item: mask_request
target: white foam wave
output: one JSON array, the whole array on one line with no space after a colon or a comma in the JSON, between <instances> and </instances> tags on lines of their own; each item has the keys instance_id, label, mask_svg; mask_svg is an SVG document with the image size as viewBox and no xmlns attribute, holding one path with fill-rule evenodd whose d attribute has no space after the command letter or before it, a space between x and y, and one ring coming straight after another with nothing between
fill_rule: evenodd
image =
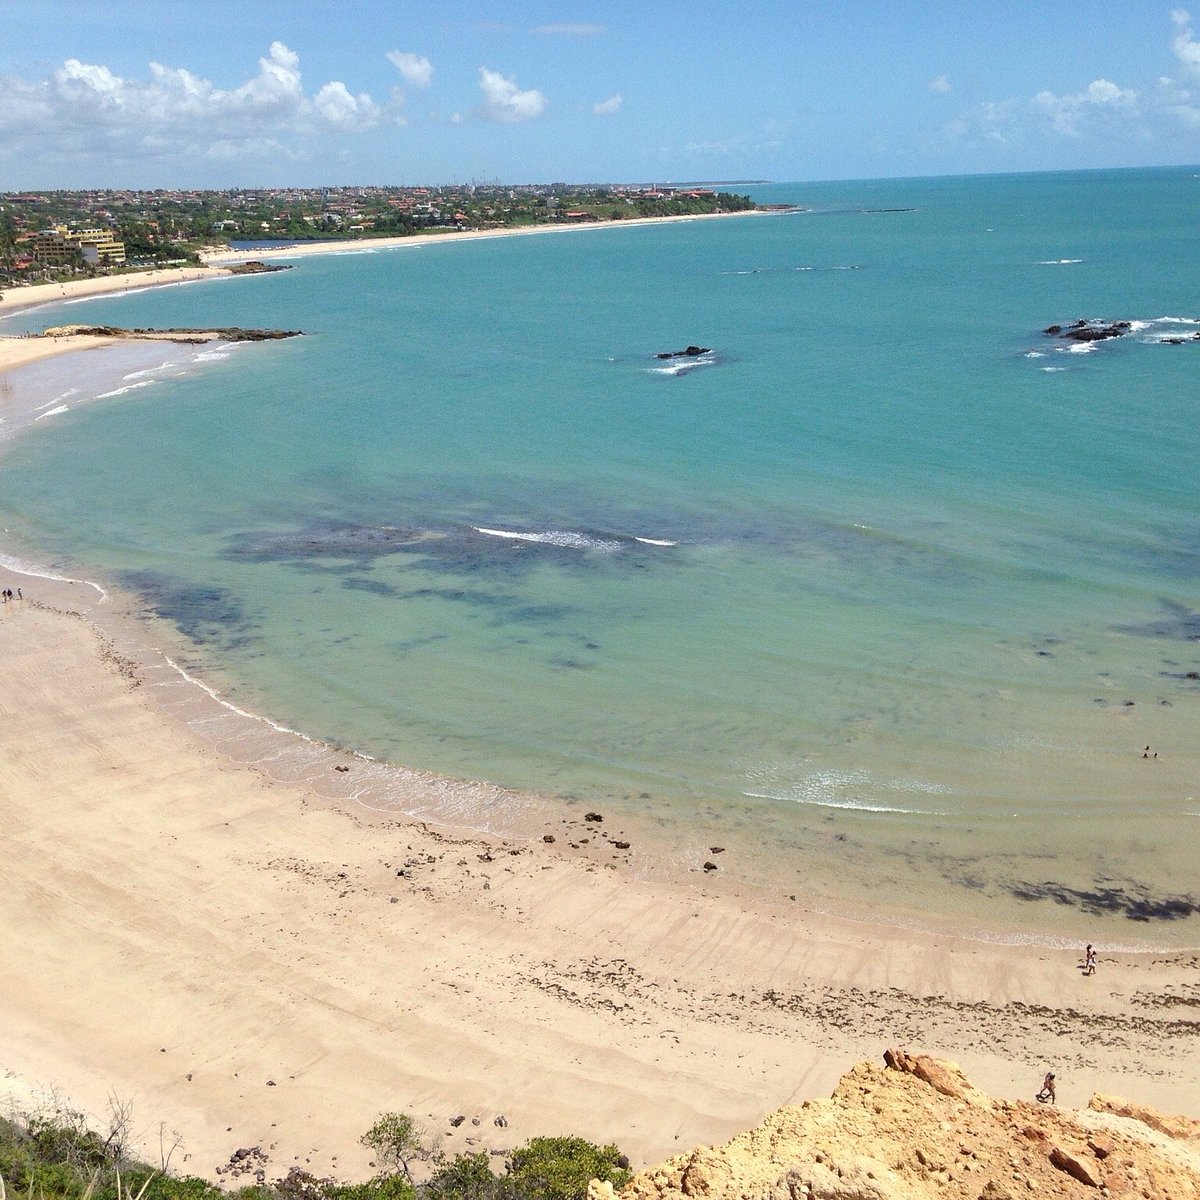
<instances>
[{"instance_id":1,"label":"white foam wave","mask_svg":"<svg viewBox=\"0 0 1200 1200\"><path fill-rule=\"evenodd\" d=\"M649 373L671 376L676 376L686 374L700 366L714 365L716 361L715 357L706 355L691 357L677 362L648 368Z\"/></svg>"},{"instance_id":2,"label":"white foam wave","mask_svg":"<svg viewBox=\"0 0 1200 1200\"><path fill-rule=\"evenodd\" d=\"M1062 258L1057 260L1038 260L1038 265L1070 265L1082 263L1084 260L1076 258Z\"/></svg>"},{"instance_id":3,"label":"white foam wave","mask_svg":"<svg viewBox=\"0 0 1200 1200\"><path fill-rule=\"evenodd\" d=\"M1045 366L1039 369L1046 373L1058 373L1065 372L1067 368L1060 366Z\"/></svg>"},{"instance_id":4,"label":"white foam wave","mask_svg":"<svg viewBox=\"0 0 1200 1200\"><path fill-rule=\"evenodd\" d=\"M156 375L173 368L176 364L171 361L167 361L158 366L131 372L123 376L123 380L127 381L144 378L150 376Z\"/></svg>"},{"instance_id":5,"label":"white foam wave","mask_svg":"<svg viewBox=\"0 0 1200 1200\"><path fill-rule=\"evenodd\" d=\"M608 551L620 549L620 542L586 535L575 531L557 530L534 532L511 531L482 527L473 527L478 533L503 539L550 545L562 548L575 549L596 549Z\"/></svg>"},{"instance_id":6,"label":"white foam wave","mask_svg":"<svg viewBox=\"0 0 1200 1200\"><path fill-rule=\"evenodd\" d=\"M61 414L69 411L69 407L65 405L60 405L41 413L35 417L35 421L39 421L43 418Z\"/></svg>"},{"instance_id":7,"label":"white foam wave","mask_svg":"<svg viewBox=\"0 0 1200 1200\"><path fill-rule=\"evenodd\" d=\"M223 350L211 350L198 353L193 356L192 361L197 362L222 361L230 357L231 349L225 349Z\"/></svg>"},{"instance_id":8,"label":"white foam wave","mask_svg":"<svg viewBox=\"0 0 1200 1200\"><path fill-rule=\"evenodd\" d=\"M80 393L78 388L69 388L54 399L36 407L33 411L39 411L60 403Z\"/></svg>"},{"instance_id":9,"label":"white foam wave","mask_svg":"<svg viewBox=\"0 0 1200 1200\"><path fill-rule=\"evenodd\" d=\"M157 381L153 380L144 380L107 392L99 394L94 398L99 399L110 398L123 395L138 389L153 385Z\"/></svg>"},{"instance_id":10,"label":"white foam wave","mask_svg":"<svg viewBox=\"0 0 1200 1200\"><path fill-rule=\"evenodd\" d=\"M1086 342L1082 343L1076 343L1066 347L1057 347L1058 353L1079 354L1089 354L1095 351L1097 344L1096 342Z\"/></svg>"},{"instance_id":11,"label":"white foam wave","mask_svg":"<svg viewBox=\"0 0 1200 1200\"><path fill-rule=\"evenodd\" d=\"M679 544L675 541L637 536L633 539L640 543L653 546L666 547L674 547Z\"/></svg>"},{"instance_id":12,"label":"white foam wave","mask_svg":"<svg viewBox=\"0 0 1200 1200\"><path fill-rule=\"evenodd\" d=\"M1191 326L1200 326L1200 319L1171 316L1165 316L1155 319L1155 323L1164 324L1179 324Z\"/></svg>"},{"instance_id":13,"label":"white foam wave","mask_svg":"<svg viewBox=\"0 0 1200 1200\"><path fill-rule=\"evenodd\" d=\"M949 794L950 788L923 780L901 779L883 780L864 770L847 771L823 770L810 772L795 782L779 781L779 768L762 768L750 772L751 786L742 792L747 797L787 801L808 806L884 814L939 816L949 815L946 811L888 801L888 793L906 795L926 795Z\"/></svg>"},{"instance_id":14,"label":"white foam wave","mask_svg":"<svg viewBox=\"0 0 1200 1200\"><path fill-rule=\"evenodd\" d=\"M54 573L40 566L34 566L12 556L0 554L0 565L14 573L29 577L75 584L83 584L96 590L100 596L100 603L107 602L108 594L101 585L91 580L69 577Z\"/></svg>"},{"instance_id":15,"label":"white foam wave","mask_svg":"<svg viewBox=\"0 0 1200 1200\"><path fill-rule=\"evenodd\" d=\"M1031 350L1025 353L1024 358L1037 359L1043 358L1046 356L1044 352Z\"/></svg>"}]
</instances>

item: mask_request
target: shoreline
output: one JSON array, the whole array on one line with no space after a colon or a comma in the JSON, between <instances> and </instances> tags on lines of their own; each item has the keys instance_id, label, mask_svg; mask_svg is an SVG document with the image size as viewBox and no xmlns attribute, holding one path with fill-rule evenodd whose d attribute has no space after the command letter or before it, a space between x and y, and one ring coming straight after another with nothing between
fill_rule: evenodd
<instances>
[{"instance_id":1,"label":"shoreline","mask_svg":"<svg viewBox=\"0 0 1200 1200\"><path fill-rule=\"evenodd\" d=\"M768 209L751 209L746 211L654 217L642 217L606 221L582 222L575 224L519 226L482 230L450 230L438 233L424 233L401 236L311 241L244 251L221 249L202 252L201 257L206 264L221 265L249 257L269 262L275 259L306 257L328 253L343 253L398 249L406 247L456 243L507 237L562 233L573 231L628 228L742 217L780 215Z\"/></svg>"},{"instance_id":2,"label":"shoreline","mask_svg":"<svg viewBox=\"0 0 1200 1200\"><path fill-rule=\"evenodd\" d=\"M525 837L504 839L452 827L457 798L438 792L448 782L413 771L411 784L440 822L369 811L356 798L352 771L337 774L349 793L330 797L306 782L273 779L263 764L238 762L196 731L215 719L193 707L197 689L117 600L93 599L84 581L20 578L5 566L0 579L29 595L0 609L0 643L8 669L0 704L0 815L21 849L0 909L10 987L0 1010L13 1034L1 1089L23 1097L54 1087L99 1117L109 1094L137 1097L140 1122L162 1119L185 1134L186 1170L211 1177L238 1145L270 1145L272 1175L295 1165L344 1178L368 1173L358 1137L383 1109L405 1110L446 1138L448 1151L510 1148L533 1136L569 1131L618 1145L640 1165L741 1130L785 1102L827 1093L847 1065L897 1039L956 1059L991 1092L1023 1096L1057 1062L1067 1104L1084 1103L1090 1090L1131 1092L1165 1110L1200 1110L1200 1086L1186 1070L1185 1040L1200 1030L1177 1016L1197 985L1200 958L1190 952L1114 954L1102 948L1098 988L1078 975L1075 950L973 941L963 936L856 922L776 901L718 879L649 879L600 847L581 854L543 841L546 813L531 812ZM329 775L362 757L322 746ZM13 339L17 358L52 339ZM479 1117L450 1132L450 1117ZM172 674L181 697L165 700Z\"/></svg>"}]
</instances>

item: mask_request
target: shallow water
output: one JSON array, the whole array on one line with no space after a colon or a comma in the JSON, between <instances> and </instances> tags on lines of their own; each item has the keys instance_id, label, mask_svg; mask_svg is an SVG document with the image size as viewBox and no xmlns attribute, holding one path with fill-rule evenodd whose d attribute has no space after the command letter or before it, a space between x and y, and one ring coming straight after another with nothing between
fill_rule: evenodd
<instances>
[{"instance_id":1,"label":"shallow water","mask_svg":"<svg viewBox=\"0 0 1200 1200\"><path fill-rule=\"evenodd\" d=\"M1055 937L1196 944L1200 918L1194 874L1200 730L1200 543L1194 497L1197 344L1164 341L1200 328L1187 261L1199 183L1187 170L774 186L758 198L809 205L813 212L298 258L294 270L59 306L38 317L130 324L301 326L304 340L248 346L159 374L126 373L123 393L42 422L5 454L1 503L11 539L132 591L182 631L236 701L314 735L398 762L568 798L655 823L668 850L706 829L728 846L721 867L812 903ZM1082 316L1145 322L1124 338L1083 347L1039 332ZM694 343L711 349L700 358L654 358Z\"/></svg>"}]
</instances>

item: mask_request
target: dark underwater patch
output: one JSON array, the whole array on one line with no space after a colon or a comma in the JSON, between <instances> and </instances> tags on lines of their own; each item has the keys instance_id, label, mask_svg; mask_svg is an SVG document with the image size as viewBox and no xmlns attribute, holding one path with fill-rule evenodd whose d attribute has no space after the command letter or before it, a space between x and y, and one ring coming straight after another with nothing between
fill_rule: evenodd
<instances>
[{"instance_id":1,"label":"dark underwater patch","mask_svg":"<svg viewBox=\"0 0 1200 1200\"><path fill-rule=\"evenodd\" d=\"M140 596L155 614L172 622L187 638L200 645L213 645L225 650L245 649L256 641L255 624L248 616L241 602L231 590L212 584L195 584L159 572L147 570L122 573L117 579L122 587Z\"/></svg>"},{"instance_id":2,"label":"dark underwater patch","mask_svg":"<svg viewBox=\"0 0 1200 1200\"><path fill-rule=\"evenodd\" d=\"M340 583L343 589L360 591L379 596L393 598L399 594L397 589L392 585L385 582L359 576L345 576Z\"/></svg>"},{"instance_id":3,"label":"dark underwater patch","mask_svg":"<svg viewBox=\"0 0 1200 1200\"><path fill-rule=\"evenodd\" d=\"M1051 881L1040 883L1015 883L1002 886L1015 898L1030 902L1049 900L1061 905L1075 907L1092 915L1117 914L1135 922L1176 921L1200 914L1200 903L1190 895L1154 896L1145 885L1119 886L1097 886L1089 890L1072 888Z\"/></svg>"},{"instance_id":4,"label":"dark underwater patch","mask_svg":"<svg viewBox=\"0 0 1200 1200\"><path fill-rule=\"evenodd\" d=\"M279 533L257 531L234 535L223 553L226 558L264 562L275 562L330 557L371 560L409 547L423 536L420 530L406 527L372 526L346 524Z\"/></svg>"},{"instance_id":5,"label":"dark underwater patch","mask_svg":"<svg viewBox=\"0 0 1200 1200\"><path fill-rule=\"evenodd\" d=\"M1200 612L1178 602L1163 600L1161 606L1167 614L1159 620L1135 625L1124 625L1115 627L1118 632L1144 637L1152 637L1191 641L1200 641Z\"/></svg>"}]
</instances>

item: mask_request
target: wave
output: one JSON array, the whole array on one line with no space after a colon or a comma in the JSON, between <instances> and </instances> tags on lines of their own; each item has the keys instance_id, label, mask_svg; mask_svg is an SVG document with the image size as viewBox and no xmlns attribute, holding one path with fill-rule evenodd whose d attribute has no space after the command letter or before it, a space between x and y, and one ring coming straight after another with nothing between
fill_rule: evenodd
<instances>
[{"instance_id":1,"label":"wave","mask_svg":"<svg viewBox=\"0 0 1200 1200\"><path fill-rule=\"evenodd\" d=\"M36 407L33 411L39 411L60 403L80 393L80 389L76 388L69 388L54 399Z\"/></svg>"},{"instance_id":2,"label":"wave","mask_svg":"<svg viewBox=\"0 0 1200 1200\"><path fill-rule=\"evenodd\" d=\"M935 816L949 816L948 811L907 804L887 803L886 793L934 795L949 794L951 789L941 785L919 780L898 779L884 780L865 770L839 771L828 770L811 772L795 782L777 782L778 769L769 767L750 772L752 786L744 789L742 794L748 797L791 802L808 806L880 814Z\"/></svg>"},{"instance_id":3,"label":"wave","mask_svg":"<svg viewBox=\"0 0 1200 1200\"><path fill-rule=\"evenodd\" d=\"M73 584L83 584L96 590L100 596L100 603L106 602L109 594L100 584L88 579L82 579L60 575L42 567L32 565L18 558L0 553L0 565L12 572L23 576Z\"/></svg>"},{"instance_id":4,"label":"wave","mask_svg":"<svg viewBox=\"0 0 1200 1200\"><path fill-rule=\"evenodd\" d=\"M135 390L154 385L156 380L148 379L106 392L98 394L94 399L101 399L110 398L123 395Z\"/></svg>"},{"instance_id":5,"label":"wave","mask_svg":"<svg viewBox=\"0 0 1200 1200\"><path fill-rule=\"evenodd\" d=\"M41 413L35 417L35 421L48 417L69 411L68 405L59 405Z\"/></svg>"},{"instance_id":6,"label":"wave","mask_svg":"<svg viewBox=\"0 0 1200 1200\"><path fill-rule=\"evenodd\" d=\"M553 546L560 548L585 550L594 549L609 551L620 549L621 541L592 536L575 531L555 530L535 532L512 531L473 526L476 532L488 536L506 539Z\"/></svg>"},{"instance_id":7,"label":"wave","mask_svg":"<svg viewBox=\"0 0 1200 1200\"><path fill-rule=\"evenodd\" d=\"M1082 263L1084 260L1076 258L1062 258L1057 260L1038 260L1037 265L1070 265Z\"/></svg>"},{"instance_id":8,"label":"wave","mask_svg":"<svg viewBox=\"0 0 1200 1200\"><path fill-rule=\"evenodd\" d=\"M474 531L485 536L575 550L598 550L608 554L635 543L643 545L664 548L676 547L679 542L638 535L609 535L568 530L518 531L472 526Z\"/></svg>"}]
</instances>

